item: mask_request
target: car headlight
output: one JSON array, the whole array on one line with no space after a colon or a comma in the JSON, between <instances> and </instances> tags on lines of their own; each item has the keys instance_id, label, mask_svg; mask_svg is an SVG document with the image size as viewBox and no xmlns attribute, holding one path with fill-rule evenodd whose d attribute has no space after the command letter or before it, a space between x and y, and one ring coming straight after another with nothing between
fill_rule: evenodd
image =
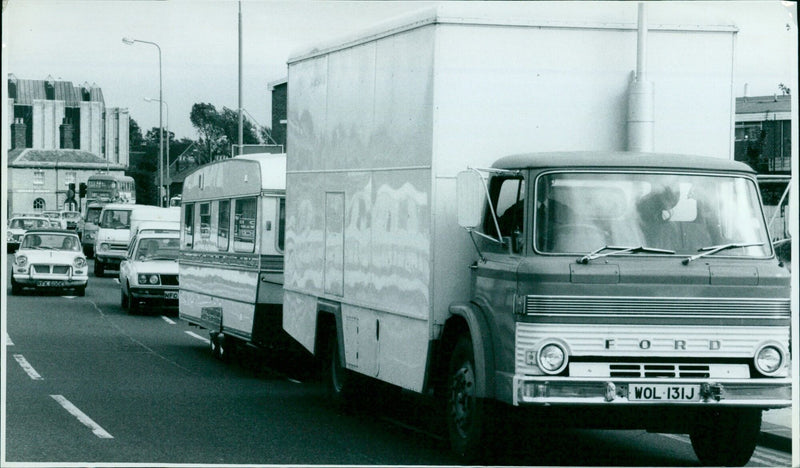
<instances>
[{"instance_id":1,"label":"car headlight","mask_svg":"<svg viewBox=\"0 0 800 468\"><path fill-rule=\"evenodd\" d=\"M20 256L16 256L14 262L15 266L20 267L24 267L26 266L28 261L27 257L23 255L18 255Z\"/></svg>"},{"instance_id":2,"label":"car headlight","mask_svg":"<svg viewBox=\"0 0 800 468\"><path fill-rule=\"evenodd\" d=\"M11 231L7 231L7 239L9 240L13 240L14 236L12 232Z\"/></svg>"},{"instance_id":3,"label":"car headlight","mask_svg":"<svg viewBox=\"0 0 800 468\"><path fill-rule=\"evenodd\" d=\"M95 237L95 233L93 232L85 232L86 238L89 240L93 240Z\"/></svg>"},{"instance_id":4,"label":"car headlight","mask_svg":"<svg viewBox=\"0 0 800 468\"><path fill-rule=\"evenodd\" d=\"M775 373L782 367L783 361L783 354L777 347L770 345L765 345L756 354L754 361L756 367L758 371L765 375L770 375Z\"/></svg>"},{"instance_id":5,"label":"car headlight","mask_svg":"<svg viewBox=\"0 0 800 468\"><path fill-rule=\"evenodd\" d=\"M562 371L566 366L567 362L566 353L560 345L555 343L549 343L539 349L537 356L537 362L542 371L548 374L556 374Z\"/></svg>"},{"instance_id":6,"label":"car headlight","mask_svg":"<svg viewBox=\"0 0 800 468\"><path fill-rule=\"evenodd\" d=\"M148 284L155 285L160 284L159 275L155 274L138 274L138 283L142 285Z\"/></svg>"},{"instance_id":7,"label":"car headlight","mask_svg":"<svg viewBox=\"0 0 800 468\"><path fill-rule=\"evenodd\" d=\"M75 269L81 269L85 267L86 267L87 263L85 258L81 257L76 257L74 260L73 265Z\"/></svg>"}]
</instances>

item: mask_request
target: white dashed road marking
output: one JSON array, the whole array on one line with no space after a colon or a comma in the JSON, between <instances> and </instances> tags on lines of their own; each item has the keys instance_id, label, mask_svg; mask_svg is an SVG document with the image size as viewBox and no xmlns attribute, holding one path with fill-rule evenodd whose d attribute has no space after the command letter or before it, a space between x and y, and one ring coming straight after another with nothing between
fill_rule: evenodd
<instances>
[{"instance_id":1,"label":"white dashed road marking","mask_svg":"<svg viewBox=\"0 0 800 468\"><path fill-rule=\"evenodd\" d=\"M5 342L6 346L14 346L14 344L9 335L6 332L5 337Z\"/></svg>"},{"instance_id":2,"label":"white dashed road marking","mask_svg":"<svg viewBox=\"0 0 800 468\"><path fill-rule=\"evenodd\" d=\"M14 354L14 357L21 367L29 376L33 380L43 380L40 374L37 373L30 364L24 357L23 355L19 354Z\"/></svg>"},{"instance_id":3,"label":"white dashed road marking","mask_svg":"<svg viewBox=\"0 0 800 468\"><path fill-rule=\"evenodd\" d=\"M210 344L210 340L194 333L190 331L185 331L185 333L195 338L205 342Z\"/></svg>"},{"instance_id":4,"label":"white dashed road marking","mask_svg":"<svg viewBox=\"0 0 800 468\"><path fill-rule=\"evenodd\" d=\"M120 283L119 278L114 278L114 281L118 284Z\"/></svg>"},{"instance_id":5,"label":"white dashed road marking","mask_svg":"<svg viewBox=\"0 0 800 468\"><path fill-rule=\"evenodd\" d=\"M78 408L74 406L71 402L61 395L50 395L55 400L65 409L71 414L78 419L81 423L90 428L95 435L100 438L110 439L114 437L106 431Z\"/></svg>"},{"instance_id":6,"label":"white dashed road marking","mask_svg":"<svg viewBox=\"0 0 800 468\"><path fill-rule=\"evenodd\" d=\"M161 316L162 319L168 323L172 325L174 325L177 323L175 322L169 318L165 316Z\"/></svg>"}]
</instances>

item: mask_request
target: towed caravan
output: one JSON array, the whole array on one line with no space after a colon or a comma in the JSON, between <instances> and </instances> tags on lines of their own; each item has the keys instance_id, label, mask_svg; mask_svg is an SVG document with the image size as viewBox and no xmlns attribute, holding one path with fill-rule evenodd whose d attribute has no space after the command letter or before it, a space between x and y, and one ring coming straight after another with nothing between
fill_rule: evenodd
<instances>
[{"instance_id":1,"label":"towed caravan","mask_svg":"<svg viewBox=\"0 0 800 468\"><path fill-rule=\"evenodd\" d=\"M181 200L181 222L179 314L180 318L209 331L212 352L219 357L227 353L228 347L248 343L259 346L268 346L285 335L282 329L283 267L285 204L285 171L286 159L284 154L253 154L214 162L198 168L186 177Z\"/></svg>"}]
</instances>

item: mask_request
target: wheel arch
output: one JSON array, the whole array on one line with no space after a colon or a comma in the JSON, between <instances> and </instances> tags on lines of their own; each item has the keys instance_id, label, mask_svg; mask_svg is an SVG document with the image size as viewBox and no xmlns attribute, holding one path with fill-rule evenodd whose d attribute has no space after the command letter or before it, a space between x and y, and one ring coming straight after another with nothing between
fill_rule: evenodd
<instances>
[{"instance_id":1,"label":"wheel arch","mask_svg":"<svg viewBox=\"0 0 800 468\"><path fill-rule=\"evenodd\" d=\"M438 361L436 375L446 376L449 359L459 337L465 335L469 337L472 343L477 385L476 390L478 396L482 398L493 398L495 393L494 376L494 355L490 328L482 309L473 303L460 303L451 305L449 309L450 315L444 326L440 346L441 353Z\"/></svg>"},{"instance_id":2,"label":"wheel arch","mask_svg":"<svg viewBox=\"0 0 800 468\"><path fill-rule=\"evenodd\" d=\"M313 352L315 356L320 356L327 351L328 342L331 332L335 332L336 336L337 344L339 348L340 364L345 367L344 341L342 320L341 313L341 304L329 301L320 300L317 304L315 337L314 342L314 348Z\"/></svg>"}]
</instances>

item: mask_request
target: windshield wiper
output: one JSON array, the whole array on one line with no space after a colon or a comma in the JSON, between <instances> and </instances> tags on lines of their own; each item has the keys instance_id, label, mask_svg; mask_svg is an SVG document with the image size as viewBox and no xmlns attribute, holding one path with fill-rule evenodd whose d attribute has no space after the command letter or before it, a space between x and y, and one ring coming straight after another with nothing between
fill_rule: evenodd
<instances>
[{"instance_id":1,"label":"windshield wiper","mask_svg":"<svg viewBox=\"0 0 800 468\"><path fill-rule=\"evenodd\" d=\"M145 257L144 260L176 260L179 258L172 256L154 256L150 257Z\"/></svg>"},{"instance_id":2,"label":"windshield wiper","mask_svg":"<svg viewBox=\"0 0 800 468\"><path fill-rule=\"evenodd\" d=\"M660 249L641 246L634 246L630 247L622 246L612 246L606 245L578 259L577 263L584 264L588 264L591 260L599 258L627 253L635 253L642 252L666 254L674 254L675 252L671 250ZM612 250L611 252L599 253L606 250Z\"/></svg>"},{"instance_id":3,"label":"windshield wiper","mask_svg":"<svg viewBox=\"0 0 800 468\"><path fill-rule=\"evenodd\" d=\"M687 258L682 261L683 265L688 265L690 262L705 256L711 255L724 250L735 248L742 248L758 246L764 246L764 241L759 243L733 243L710 246L699 249L700 253Z\"/></svg>"}]
</instances>

